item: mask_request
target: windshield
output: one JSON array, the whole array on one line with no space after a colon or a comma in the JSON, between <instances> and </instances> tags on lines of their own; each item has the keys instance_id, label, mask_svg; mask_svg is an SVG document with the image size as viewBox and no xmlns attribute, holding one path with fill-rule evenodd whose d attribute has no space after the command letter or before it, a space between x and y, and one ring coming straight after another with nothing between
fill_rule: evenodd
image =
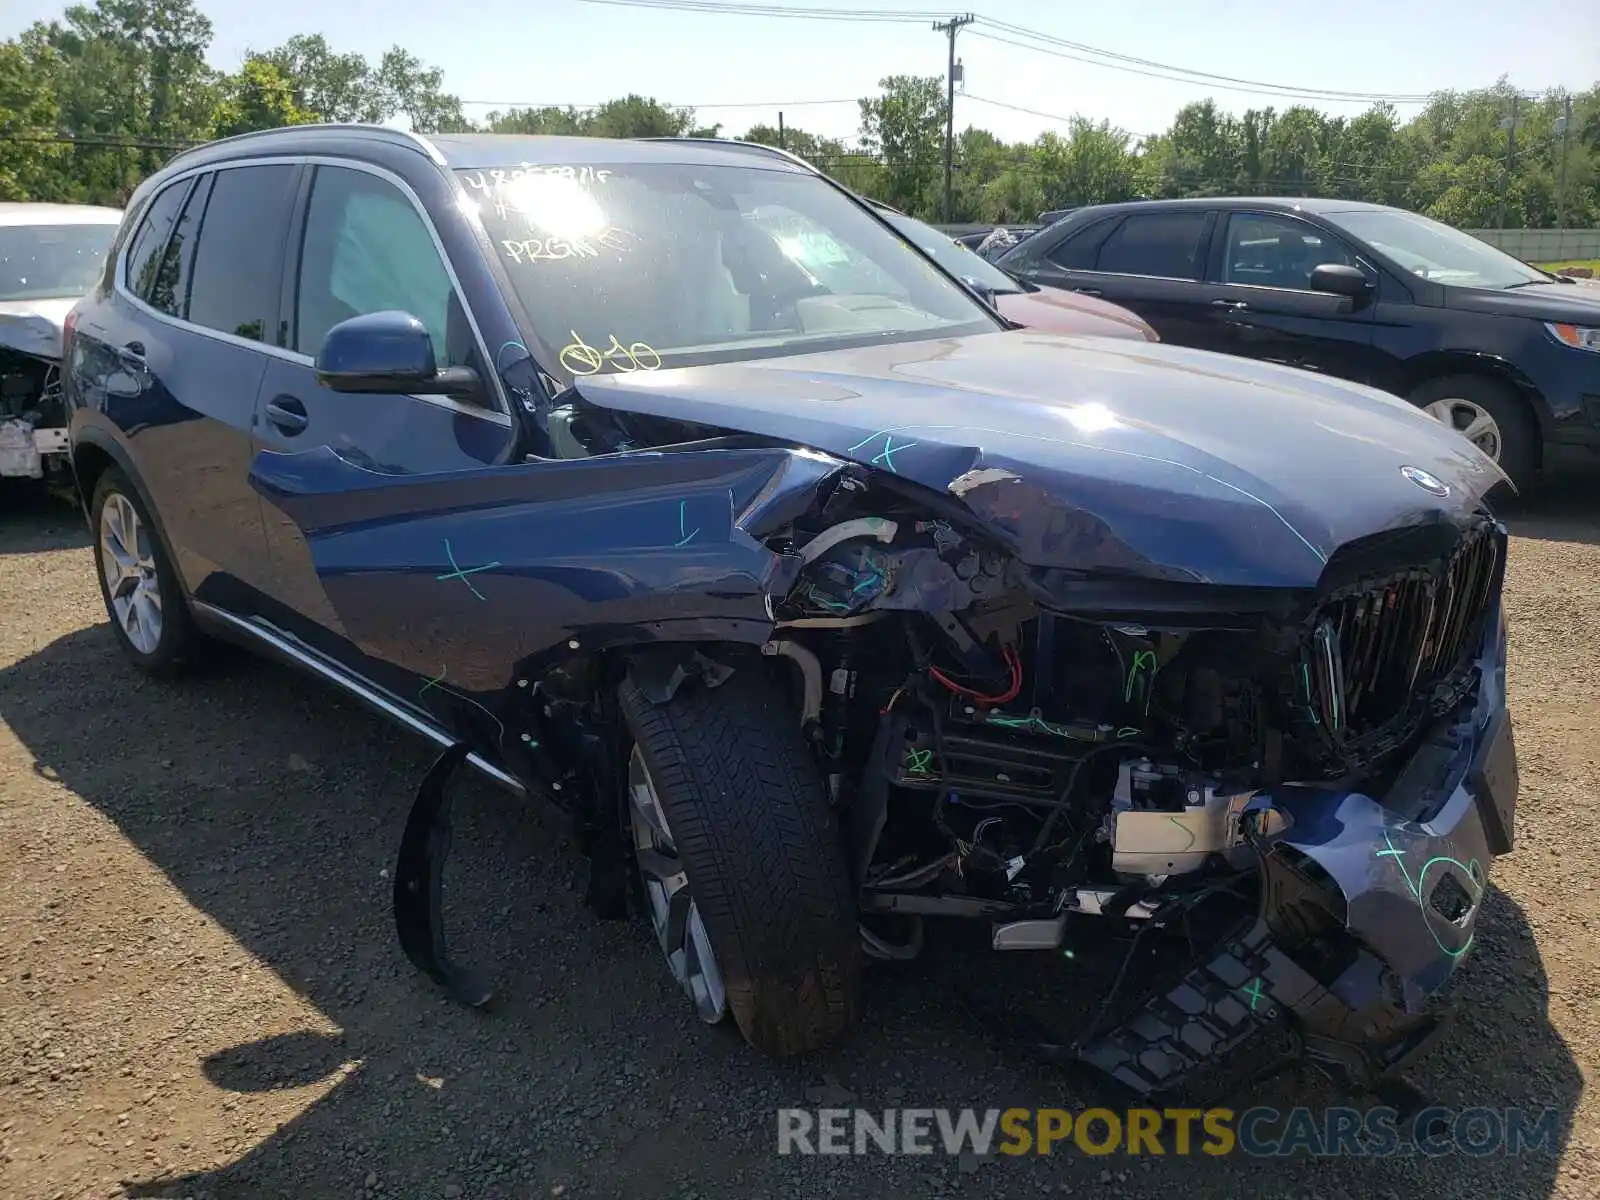
<instances>
[{"instance_id":1,"label":"windshield","mask_svg":"<svg viewBox=\"0 0 1600 1200\"><path fill-rule=\"evenodd\" d=\"M786 170L676 163L540 166L457 172L484 223L550 366L568 377L726 361L995 330L996 324L977 301L821 178Z\"/></svg>"},{"instance_id":2,"label":"windshield","mask_svg":"<svg viewBox=\"0 0 1600 1200\"><path fill-rule=\"evenodd\" d=\"M1415 274L1437 283L1484 288L1503 289L1533 282L1549 282L1544 273L1470 235L1419 214L1390 210L1359 210L1325 214L1328 220L1369 244Z\"/></svg>"},{"instance_id":3,"label":"windshield","mask_svg":"<svg viewBox=\"0 0 1600 1200\"><path fill-rule=\"evenodd\" d=\"M93 287L103 268L105 256L117 232L116 224L70 224L66 225L0 226L0 302L83 296Z\"/></svg>"},{"instance_id":4,"label":"windshield","mask_svg":"<svg viewBox=\"0 0 1600 1200\"><path fill-rule=\"evenodd\" d=\"M1023 290L1014 279L967 247L919 220L902 214L880 210L882 216L956 277L972 279L979 285L996 294L1015 294Z\"/></svg>"}]
</instances>

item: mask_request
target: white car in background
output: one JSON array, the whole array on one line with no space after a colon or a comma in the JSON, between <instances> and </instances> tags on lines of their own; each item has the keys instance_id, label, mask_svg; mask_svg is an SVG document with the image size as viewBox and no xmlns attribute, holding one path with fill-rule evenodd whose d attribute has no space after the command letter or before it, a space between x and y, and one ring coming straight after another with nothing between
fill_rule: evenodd
<instances>
[{"instance_id":1,"label":"white car in background","mask_svg":"<svg viewBox=\"0 0 1600 1200\"><path fill-rule=\"evenodd\" d=\"M66 416L61 404L59 370L65 318L78 299L91 289L101 272L122 217L121 209L77 204L0 203L0 477L39 478L64 466L67 447Z\"/></svg>"}]
</instances>

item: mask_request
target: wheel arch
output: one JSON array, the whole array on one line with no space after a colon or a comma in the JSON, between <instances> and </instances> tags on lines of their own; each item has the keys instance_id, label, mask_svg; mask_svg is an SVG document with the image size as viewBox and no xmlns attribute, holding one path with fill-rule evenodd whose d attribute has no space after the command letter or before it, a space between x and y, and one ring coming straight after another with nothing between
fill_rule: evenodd
<instances>
[{"instance_id":1,"label":"wheel arch","mask_svg":"<svg viewBox=\"0 0 1600 1200\"><path fill-rule=\"evenodd\" d=\"M1553 419L1543 395L1530 378L1505 358L1484 352L1460 350L1439 350L1420 355L1406 362L1399 383L1399 393L1407 398L1419 387L1432 380L1459 375L1477 376L1506 386L1517 396L1531 420L1536 434L1533 449L1536 467L1543 464L1545 443L1554 434Z\"/></svg>"},{"instance_id":2,"label":"wheel arch","mask_svg":"<svg viewBox=\"0 0 1600 1200\"><path fill-rule=\"evenodd\" d=\"M125 448L114 439L89 426L76 432L71 449L71 462L75 486L91 537L97 537L92 509L94 493L100 479L108 469L115 467L128 479L149 519L168 562L172 564L181 588L184 583L175 553L158 508L153 502L142 475Z\"/></svg>"}]
</instances>

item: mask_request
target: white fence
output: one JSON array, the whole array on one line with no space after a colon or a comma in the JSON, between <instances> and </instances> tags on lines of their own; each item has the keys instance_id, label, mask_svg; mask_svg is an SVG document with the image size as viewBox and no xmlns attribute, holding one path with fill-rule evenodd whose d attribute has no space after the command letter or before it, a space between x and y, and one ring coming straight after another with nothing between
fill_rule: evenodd
<instances>
[{"instance_id":1,"label":"white fence","mask_svg":"<svg viewBox=\"0 0 1600 1200\"><path fill-rule=\"evenodd\" d=\"M1600 259L1600 229L1515 229L1493 230L1472 229L1466 231L1520 259L1540 263Z\"/></svg>"}]
</instances>

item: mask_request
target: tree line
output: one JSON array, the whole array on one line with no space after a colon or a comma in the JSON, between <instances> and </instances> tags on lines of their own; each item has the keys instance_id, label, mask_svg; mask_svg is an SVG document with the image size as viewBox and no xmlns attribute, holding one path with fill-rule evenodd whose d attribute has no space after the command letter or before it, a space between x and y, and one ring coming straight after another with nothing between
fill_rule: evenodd
<instances>
[{"instance_id":1,"label":"tree line","mask_svg":"<svg viewBox=\"0 0 1600 1200\"><path fill-rule=\"evenodd\" d=\"M192 0L94 0L0 44L0 199L123 204L139 181L184 147L251 130L315 122L384 122L403 116L418 133L474 131L627 137L733 136L786 147L866 195L930 220L942 218L946 89L941 76L890 76L859 104L859 136L854 142L760 123L742 132L698 124L695 112L632 93L594 108L511 108L470 119L460 98L443 88L442 72L395 45L373 63L360 54L336 52L319 33L293 36L280 46L251 51L236 72L217 71L205 61L214 27ZM1521 94L1504 80L1480 90L1438 93L1408 120L1381 104L1354 118L1334 117L1307 106L1227 112L1208 100L1186 105L1162 133L1139 137L1108 122L1074 118L1029 142L1007 142L972 124L955 137L951 221L981 223L1025 222L1050 209L1136 198L1234 194L1319 195L1399 205L1463 227L1594 227L1600 219L1600 83L1578 93Z\"/></svg>"}]
</instances>

